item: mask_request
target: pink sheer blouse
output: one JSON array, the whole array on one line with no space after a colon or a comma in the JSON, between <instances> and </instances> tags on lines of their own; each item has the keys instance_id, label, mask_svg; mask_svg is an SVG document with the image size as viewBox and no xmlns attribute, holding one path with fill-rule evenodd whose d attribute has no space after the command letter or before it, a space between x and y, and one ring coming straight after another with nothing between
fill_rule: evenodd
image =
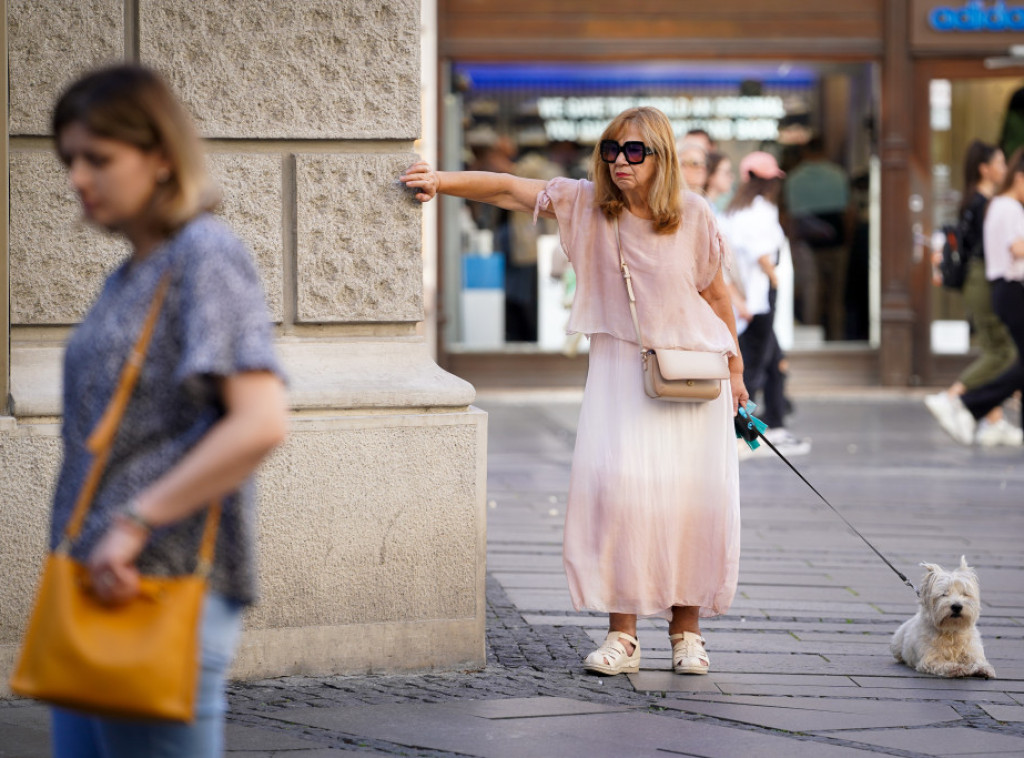
<instances>
[{"instance_id":1,"label":"pink sheer blouse","mask_svg":"<svg viewBox=\"0 0 1024 758\"><path fill-rule=\"evenodd\" d=\"M711 209L703 198L692 192L683 193L683 218L678 230L669 234L655 234L652 223L625 211L618 217L623 252L631 273L641 328L648 347L710 351L733 355L736 345L728 328L699 293L711 285L727 253ZM595 203L594 185L591 181L554 178L538 196L535 214L547 210L556 215L562 247L573 265L578 284L566 332L587 334L604 333L635 343L636 338L620 268L614 228Z\"/></svg>"}]
</instances>

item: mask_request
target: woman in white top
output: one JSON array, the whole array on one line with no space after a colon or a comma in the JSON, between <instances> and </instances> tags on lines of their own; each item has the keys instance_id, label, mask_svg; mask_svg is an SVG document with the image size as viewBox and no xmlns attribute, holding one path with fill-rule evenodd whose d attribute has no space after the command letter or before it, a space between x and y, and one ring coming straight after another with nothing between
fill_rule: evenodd
<instances>
[{"instance_id":1,"label":"woman in white top","mask_svg":"<svg viewBox=\"0 0 1024 758\"><path fill-rule=\"evenodd\" d=\"M786 407L784 392L784 376L779 365L784 358L774 332L774 300L777 281L775 268L780 250L785 243L785 235L779 221L778 199L784 174L772 154L756 151L744 157L738 165L741 183L727 208L723 228L736 260L733 292L740 346L745 366L744 381L752 399L760 389L764 394L763 420L770 428L767 437L787 455L806 454L810 449L809 441L797 438L784 428L783 417Z\"/></svg>"},{"instance_id":2,"label":"woman in white top","mask_svg":"<svg viewBox=\"0 0 1024 758\"><path fill-rule=\"evenodd\" d=\"M1017 361L996 379L962 395L959 400L933 413L946 431L962 444L970 444L974 438L977 421L1016 392L1024 389L1024 312L1024 147L1012 156L1000 193L989 202L984 224L984 241L986 276L991 284L993 310L1006 325L1018 351Z\"/></svg>"}]
</instances>

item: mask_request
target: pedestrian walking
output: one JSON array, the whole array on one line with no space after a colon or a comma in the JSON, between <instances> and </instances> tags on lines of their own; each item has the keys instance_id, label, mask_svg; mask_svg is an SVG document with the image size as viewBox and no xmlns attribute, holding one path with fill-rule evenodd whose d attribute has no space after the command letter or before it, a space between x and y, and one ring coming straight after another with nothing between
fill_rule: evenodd
<instances>
[{"instance_id":1,"label":"pedestrian walking","mask_svg":"<svg viewBox=\"0 0 1024 758\"><path fill-rule=\"evenodd\" d=\"M1016 359L1016 349L1005 324L993 311L991 286L986 276L983 225L989 201L1005 181L1007 168L1004 155L998 147L976 140L968 146L965 157L964 193L957 225L962 264L966 269L962 290L965 303L981 354L962 371L957 380L946 391L927 396L924 400L929 407L949 405L954 397L992 381L1008 369ZM996 406L981 420L974 441L985 446L1005 445L1018 446L1024 444L1020 430L1005 419L1001 406Z\"/></svg>"},{"instance_id":2,"label":"pedestrian walking","mask_svg":"<svg viewBox=\"0 0 1024 758\"><path fill-rule=\"evenodd\" d=\"M71 554L87 565L94 594L109 606L128 602L139 593L140 575L176 576L191 574L208 504L220 498L222 514L200 622L201 659L195 719L190 723L139 721L93 716L56 707L52 709L53 750L56 758L211 758L222 755L225 677L239 637L242 609L256 599L254 498L251 475L262 458L285 438L286 396L260 282L249 251L227 226L207 213L217 198L204 169L201 146L189 118L160 77L143 67L124 65L92 72L68 87L55 106L52 124L58 154L88 222L126 240L131 254L108 277L97 299L68 342L64 363L63 460L56 487L50 533L51 550L59 543L93 459L86 445L118 384L121 369L161 287L166 287L141 371L110 450L108 462Z\"/></svg>"},{"instance_id":3,"label":"pedestrian walking","mask_svg":"<svg viewBox=\"0 0 1024 758\"><path fill-rule=\"evenodd\" d=\"M670 121L656 108L641 107L624 110L607 126L593 152L589 180L558 178L545 182L489 173L437 172L423 162L411 166L401 178L424 203L440 192L557 219L563 248L577 273L577 290L568 329L591 337L590 366L580 416L569 489L563 557L574 607L609 613L609 632L604 643L584 660L585 669L607 675L639 670L641 654L636 632L637 616L658 616L668 620L675 672L702 674L710 669L699 620L727 611L736 590L739 553L739 486L733 415L747 399L729 296L721 270L726 251L710 207L701 196L683 190ZM645 395L641 357L620 267L618 229L646 339L653 348L709 351L728 356L730 377L718 398L704 403L665 402Z\"/></svg>"},{"instance_id":4,"label":"pedestrian walking","mask_svg":"<svg viewBox=\"0 0 1024 758\"><path fill-rule=\"evenodd\" d=\"M756 150L744 157L739 166L740 184L726 210L723 228L736 259L737 280L742 299L737 305L739 341L745 369L744 380L751 397L764 396L761 418L769 427L766 437L786 456L808 454L811 448L810 440L796 437L785 426L784 420L788 405L785 395L785 374L782 367L785 358L774 332L775 301L778 284L776 269L780 252L786 241L779 219L778 201L784 174L773 155Z\"/></svg>"},{"instance_id":5,"label":"pedestrian walking","mask_svg":"<svg viewBox=\"0 0 1024 758\"><path fill-rule=\"evenodd\" d=\"M1015 392L1024 390L1024 243L1024 148L1020 148L1011 159L1000 193L989 202L983 226L986 277L990 283L993 310L1006 326L1017 349L1017 358L1009 368L993 380L958 397L945 395L949 402L929 403L927 407L943 428L959 443L969 445L975 438L979 419L1004 402Z\"/></svg>"}]
</instances>

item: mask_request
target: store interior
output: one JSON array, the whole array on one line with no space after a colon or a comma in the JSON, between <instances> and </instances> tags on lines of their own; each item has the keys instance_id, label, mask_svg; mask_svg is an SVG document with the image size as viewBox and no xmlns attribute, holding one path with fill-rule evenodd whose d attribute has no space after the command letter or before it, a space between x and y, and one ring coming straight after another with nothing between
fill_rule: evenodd
<instances>
[{"instance_id":1,"label":"store interior","mask_svg":"<svg viewBox=\"0 0 1024 758\"><path fill-rule=\"evenodd\" d=\"M786 349L878 345L878 70L872 63L800 63L641 62L633 63L453 63L443 72L442 169L477 169L501 171L541 179L563 176L585 178L595 142L610 118L627 107L650 104L665 111L680 142L690 130L703 129L734 168L752 150L769 150L791 177L803 162L825 162L846 181L845 206L829 212L832 226L819 234L781 202L781 219L791 238L787 249L778 252L786 286L780 285L780 339ZM572 270L561 251L553 224L474 203L447 198L442 218L443 349L449 352L538 352L574 354L586 349L586 339L564 335L573 290Z\"/></svg>"}]
</instances>

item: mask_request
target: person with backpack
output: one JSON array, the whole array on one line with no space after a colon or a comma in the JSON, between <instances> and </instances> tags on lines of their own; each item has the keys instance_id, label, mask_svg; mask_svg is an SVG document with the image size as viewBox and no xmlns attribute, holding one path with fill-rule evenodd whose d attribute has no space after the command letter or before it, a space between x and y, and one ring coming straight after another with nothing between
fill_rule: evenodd
<instances>
[{"instance_id":1,"label":"person with backpack","mask_svg":"<svg viewBox=\"0 0 1024 758\"><path fill-rule=\"evenodd\" d=\"M961 444L969 444L976 438L978 421L1016 392L1024 390L1024 365L1021 358L1024 353L1024 148L1020 148L1011 159L999 192L991 201L986 211L983 228L986 277L990 283L993 310L1006 326L1017 349L1017 357L1008 369L992 380L957 397L945 395L946 401L928 403L928 408L946 432Z\"/></svg>"},{"instance_id":2,"label":"person with backpack","mask_svg":"<svg viewBox=\"0 0 1024 758\"><path fill-rule=\"evenodd\" d=\"M950 232L954 237L947 245L940 267L944 286L953 289L962 289L965 307L973 327L981 353L960 375L955 383L945 391L926 397L925 403L933 413L940 414L965 392L984 385L998 377L1015 362L1017 352L1006 326L993 310L991 287L985 272L986 265L983 235L983 226L989 202L1006 177L1006 163L1003 152L997 147L975 139L968 147L965 158L965 187L957 224ZM984 446L1024 444L1024 437L1020 429L1005 420L1001 406L997 406L979 423L975 441Z\"/></svg>"}]
</instances>

